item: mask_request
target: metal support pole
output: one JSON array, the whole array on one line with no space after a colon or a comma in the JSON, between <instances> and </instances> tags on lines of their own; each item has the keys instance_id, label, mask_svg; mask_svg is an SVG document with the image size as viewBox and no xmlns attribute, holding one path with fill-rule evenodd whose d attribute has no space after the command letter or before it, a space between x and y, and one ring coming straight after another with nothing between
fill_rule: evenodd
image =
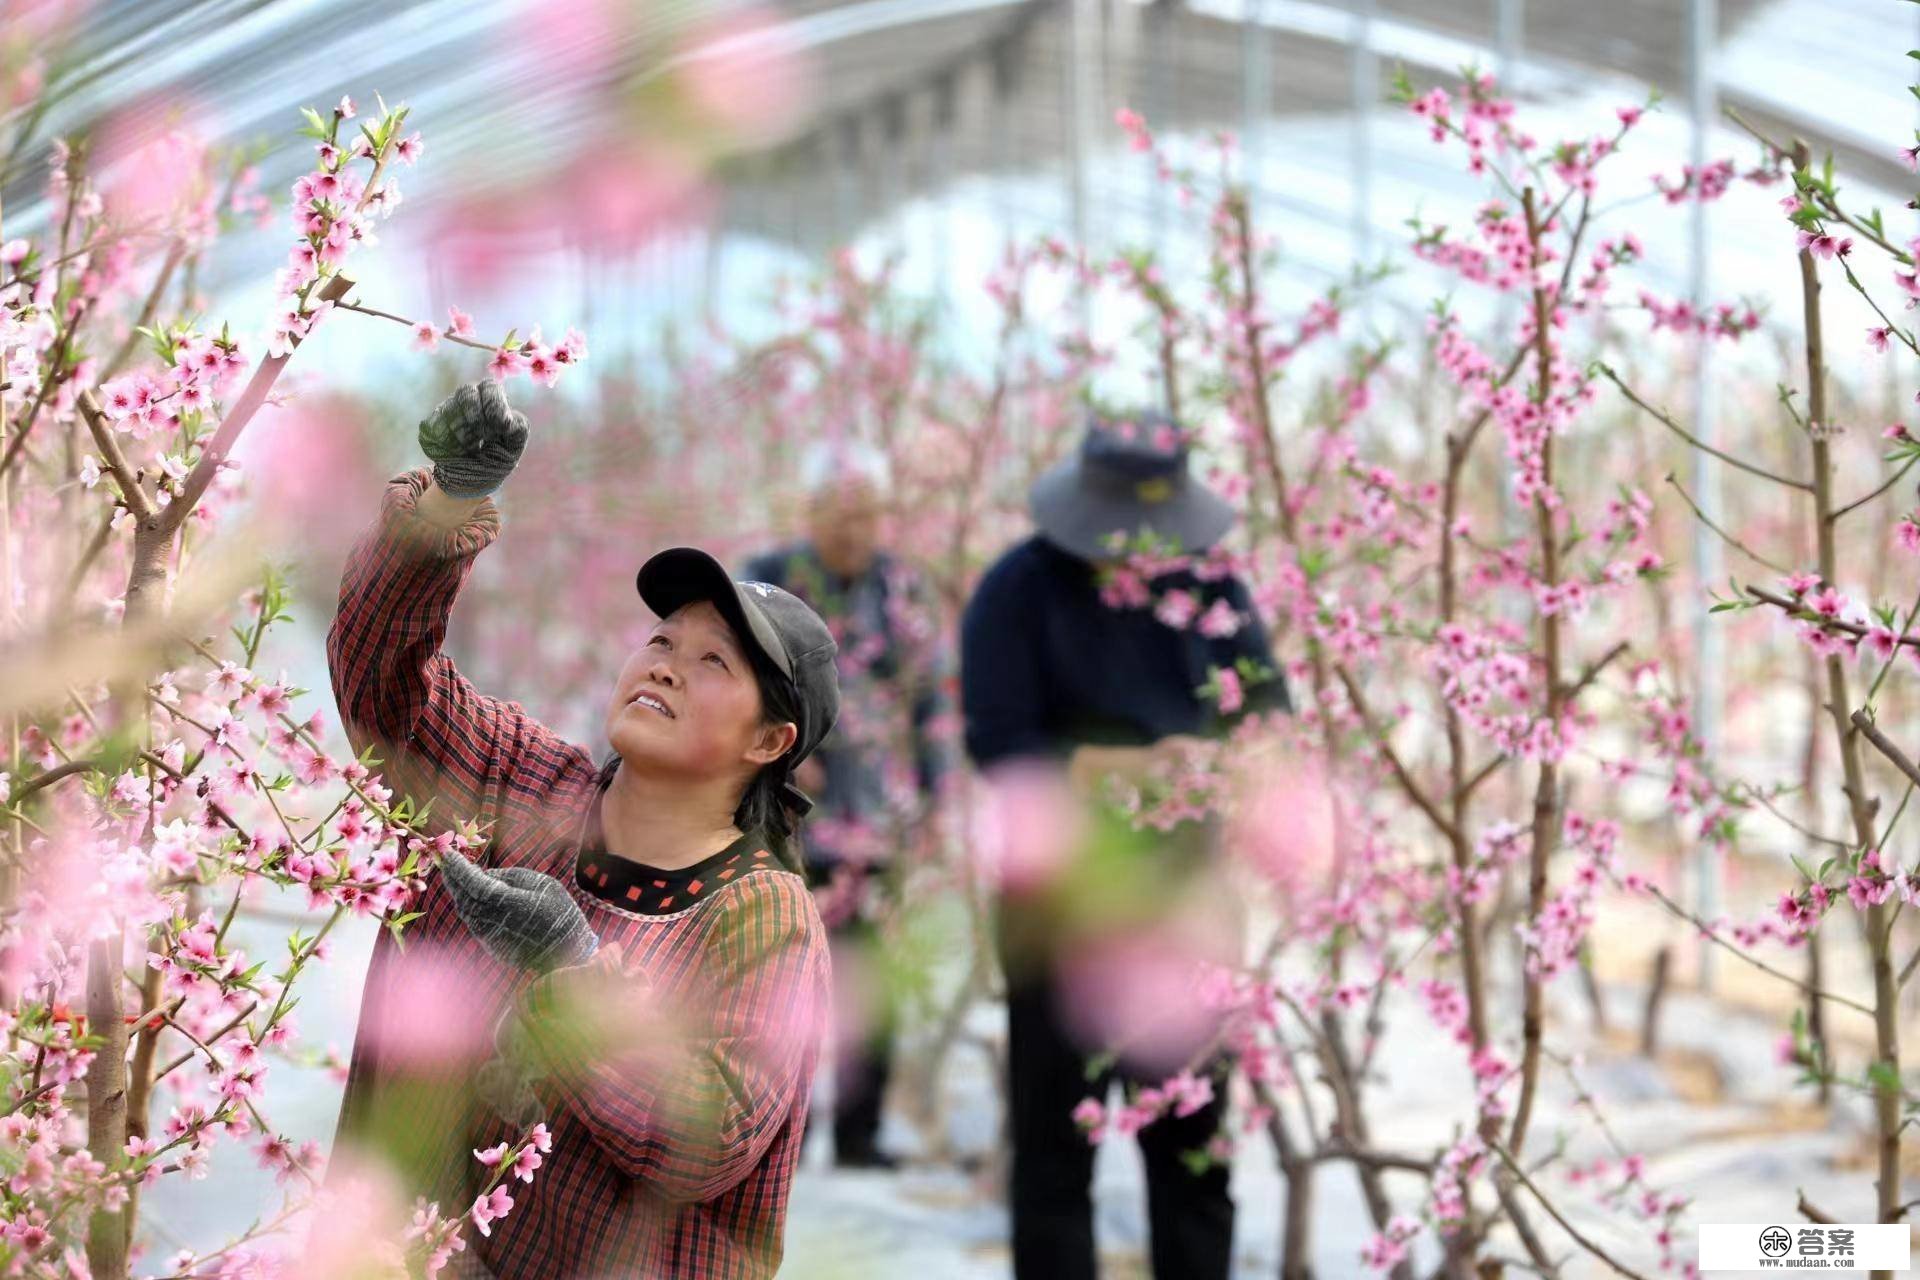
<instances>
[{"instance_id":1,"label":"metal support pole","mask_svg":"<svg viewBox=\"0 0 1920 1280\"><path fill-rule=\"evenodd\" d=\"M1242 130L1249 215L1257 220L1259 202L1267 177L1268 119L1272 110L1273 99L1271 41L1266 22L1266 0L1245 0L1241 46L1243 85Z\"/></svg>"},{"instance_id":2,"label":"metal support pole","mask_svg":"<svg viewBox=\"0 0 1920 1280\"><path fill-rule=\"evenodd\" d=\"M835 229L828 242L834 245L851 242L863 214L863 202L865 196L861 121L857 115L849 114L840 121L835 131L834 163L835 187Z\"/></svg>"},{"instance_id":3,"label":"metal support pole","mask_svg":"<svg viewBox=\"0 0 1920 1280\"><path fill-rule=\"evenodd\" d=\"M934 282L933 294L936 310L944 315L950 300L950 247L953 231L951 190L942 190L942 185L952 181L953 136L957 126L958 85L956 75L948 72L934 86L930 118L929 158L931 167L927 183L929 202L927 216L931 234L931 266Z\"/></svg>"},{"instance_id":4,"label":"metal support pole","mask_svg":"<svg viewBox=\"0 0 1920 1280\"><path fill-rule=\"evenodd\" d=\"M1352 128L1350 138L1350 171L1352 179L1352 246L1355 260L1363 265L1373 252L1372 197L1374 159L1372 129L1374 113L1380 98L1377 57L1373 47L1373 25L1376 0L1354 0L1350 43Z\"/></svg>"},{"instance_id":5,"label":"metal support pole","mask_svg":"<svg viewBox=\"0 0 1920 1280\"><path fill-rule=\"evenodd\" d=\"M1069 193L1071 230L1076 253L1091 254L1092 229L1089 214L1089 165L1097 132L1096 115L1102 103L1099 58L1099 24L1101 20L1101 0L1069 0L1069 56L1067 60L1068 95ZM1091 300L1088 289L1075 290L1077 308L1083 328L1091 327Z\"/></svg>"},{"instance_id":6,"label":"metal support pole","mask_svg":"<svg viewBox=\"0 0 1920 1280\"><path fill-rule=\"evenodd\" d=\"M1688 78L1692 125L1691 156L1696 176L1707 166L1711 132L1718 113L1716 74L1713 55L1717 34L1717 0L1689 0ZM1704 609L1696 611L1694 627L1697 680L1694 720L1701 745L1711 759L1719 746L1723 695L1724 631ZM1724 572L1724 550L1705 522L1721 523L1721 468L1702 448L1693 450L1692 483L1704 521L1694 523L1693 558L1698 591L1719 584ZM1697 312L1706 312L1712 281L1710 203L1696 198L1692 204L1690 223L1690 293ZM1694 367L1694 433L1709 446L1718 447L1712 371L1712 335L1703 332L1697 339ZM1696 912L1702 919L1714 919L1720 899L1720 859L1713 847L1703 839L1696 852ZM1699 982L1702 992L1711 991L1715 947L1698 947Z\"/></svg>"},{"instance_id":7,"label":"metal support pole","mask_svg":"<svg viewBox=\"0 0 1920 1280\"><path fill-rule=\"evenodd\" d=\"M1171 124L1174 99L1172 67L1176 54L1169 47L1173 37L1174 10L1166 2L1148 5L1145 17L1146 36L1144 54L1147 65L1147 118L1151 128L1166 130ZM1158 181L1156 164L1151 155L1141 155L1136 164L1147 185L1149 226L1149 241L1155 254L1164 263L1167 229L1170 217L1168 184Z\"/></svg>"},{"instance_id":8,"label":"metal support pole","mask_svg":"<svg viewBox=\"0 0 1920 1280\"><path fill-rule=\"evenodd\" d=\"M994 221L1000 232L1002 249L1013 240L1015 213L1010 196L1012 163L1014 159L1011 143L1011 116L1010 101L1015 91L1016 60L1021 52L1010 38L995 46L990 61L990 82L987 102L986 119L991 180L987 185L994 204Z\"/></svg>"},{"instance_id":9,"label":"metal support pole","mask_svg":"<svg viewBox=\"0 0 1920 1280\"><path fill-rule=\"evenodd\" d=\"M1523 43L1524 27L1524 0L1497 0L1495 20L1496 26L1496 76L1503 88L1510 93Z\"/></svg>"}]
</instances>

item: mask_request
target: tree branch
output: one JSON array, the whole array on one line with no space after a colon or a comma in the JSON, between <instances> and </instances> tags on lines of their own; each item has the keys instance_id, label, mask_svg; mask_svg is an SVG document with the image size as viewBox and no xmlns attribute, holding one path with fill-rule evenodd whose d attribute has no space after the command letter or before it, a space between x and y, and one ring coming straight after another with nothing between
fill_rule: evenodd
<instances>
[{"instance_id":1,"label":"tree branch","mask_svg":"<svg viewBox=\"0 0 1920 1280\"><path fill-rule=\"evenodd\" d=\"M1819 616L1801 617L1810 613L1803 604L1767 589L1749 585L1744 588L1747 594L1766 603L1773 605L1799 620L1815 622L1823 628L1842 631L1854 636L1864 638L1868 633L1868 627L1842 619ZM1897 645L1920 647L1920 637L1905 635L1894 638Z\"/></svg>"},{"instance_id":2,"label":"tree branch","mask_svg":"<svg viewBox=\"0 0 1920 1280\"><path fill-rule=\"evenodd\" d=\"M1344 665L1336 665L1335 672L1346 690L1370 737L1393 773L1402 789L1442 835L1451 840L1458 838L1453 825L1411 775L1392 748L1385 733L1374 718L1356 682Z\"/></svg>"},{"instance_id":3,"label":"tree branch","mask_svg":"<svg viewBox=\"0 0 1920 1280\"><path fill-rule=\"evenodd\" d=\"M1621 1275L1632 1280L1647 1280L1643 1275L1623 1265L1572 1225L1553 1205L1500 1143L1490 1143L1490 1148L1500 1159L1515 1179L1528 1190L1547 1213L1577 1244Z\"/></svg>"},{"instance_id":4,"label":"tree branch","mask_svg":"<svg viewBox=\"0 0 1920 1280\"><path fill-rule=\"evenodd\" d=\"M99 771L102 767L99 762L89 759L78 759L59 764L14 787L9 804L17 805L39 790L52 785L70 776L78 774Z\"/></svg>"},{"instance_id":5,"label":"tree branch","mask_svg":"<svg viewBox=\"0 0 1920 1280\"><path fill-rule=\"evenodd\" d=\"M153 516L154 510L125 457L90 388L81 392L77 399L78 408L109 470L121 488L123 500L138 521Z\"/></svg>"},{"instance_id":6,"label":"tree branch","mask_svg":"<svg viewBox=\"0 0 1920 1280\"><path fill-rule=\"evenodd\" d=\"M1653 417L1696 448L1741 470L1787 487L1810 493L1814 489L1810 482L1780 475L1727 453L1703 441L1679 425L1669 414L1650 405L1622 381L1608 365L1597 362L1592 367L1613 384L1634 404Z\"/></svg>"},{"instance_id":7,"label":"tree branch","mask_svg":"<svg viewBox=\"0 0 1920 1280\"><path fill-rule=\"evenodd\" d=\"M1890 490L1920 459L1920 455L1908 459L1897 471L1878 487L1863 497L1836 509L1833 518L1837 520L1858 508L1874 501Z\"/></svg>"},{"instance_id":8,"label":"tree branch","mask_svg":"<svg viewBox=\"0 0 1920 1280\"><path fill-rule=\"evenodd\" d=\"M1920 768L1894 743L1879 729L1864 707L1851 712L1851 723L1890 761L1916 785L1920 785Z\"/></svg>"},{"instance_id":9,"label":"tree branch","mask_svg":"<svg viewBox=\"0 0 1920 1280\"><path fill-rule=\"evenodd\" d=\"M1673 473L1669 472L1666 477L1667 482L1678 492L1695 516L1709 529L1729 545L1760 565L1783 576L1790 576L1791 570L1757 553L1715 522L1699 507Z\"/></svg>"},{"instance_id":10,"label":"tree branch","mask_svg":"<svg viewBox=\"0 0 1920 1280\"><path fill-rule=\"evenodd\" d=\"M1794 986L1812 997L1847 1007L1870 1017L1875 1013L1871 1008L1850 998L1820 989L1805 981L1772 967L1719 936L1718 932L1695 915L1672 901L1656 886L1649 884L1645 888L1672 913L1694 925L1704 937L1756 968Z\"/></svg>"}]
</instances>

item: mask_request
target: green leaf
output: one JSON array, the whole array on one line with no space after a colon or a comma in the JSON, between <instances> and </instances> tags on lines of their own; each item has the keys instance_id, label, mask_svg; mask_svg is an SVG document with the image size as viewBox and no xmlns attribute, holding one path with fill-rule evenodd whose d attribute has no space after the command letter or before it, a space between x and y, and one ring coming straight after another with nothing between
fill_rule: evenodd
<instances>
[{"instance_id":1,"label":"green leaf","mask_svg":"<svg viewBox=\"0 0 1920 1280\"><path fill-rule=\"evenodd\" d=\"M1880 1091L1897 1094L1902 1088L1900 1077L1896 1068L1884 1059L1871 1063L1867 1070L1867 1077Z\"/></svg>"},{"instance_id":2,"label":"green leaf","mask_svg":"<svg viewBox=\"0 0 1920 1280\"><path fill-rule=\"evenodd\" d=\"M1196 1177L1204 1177L1215 1164L1213 1157L1203 1148L1195 1148L1181 1152L1181 1160L1191 1174Z\"/></svg>"}]
</instances>

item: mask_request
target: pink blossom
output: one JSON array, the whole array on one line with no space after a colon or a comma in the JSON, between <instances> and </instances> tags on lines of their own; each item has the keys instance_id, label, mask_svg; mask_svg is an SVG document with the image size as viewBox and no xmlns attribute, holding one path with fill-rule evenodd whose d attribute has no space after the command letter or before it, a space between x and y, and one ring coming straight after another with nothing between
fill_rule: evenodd
<instances>
[{"instance_id":1,"label":"pink blossom","mask_svg":"<svg viewBox=\"0 0 1920 1280\"><path fill-rule=\"evenodd\" d=\"M1888 348L1888 344L1892 331L1890 327L1868 327L1867 333L1869 343L1876 352L1885 352Z\"/></svg>"},{"instance_id":2,"label":"pink blossom","mask_svg":"<svg viewBox=\"0 0 1920 1280\"><path fill-rule=\"evenodd\" d=\"M1784 585L1789 592L1797 597L1803 595L1819 586L1821 579L1817 573L1797 573L1790 576L1784 580Z\"/></svg>"},{"instance_id":3,"label":"pink blossom","mask_svg":"<svg viewBox=\"0 0 1920 1280\"><path fill-rule=\"evenodd\" d=\"M1154 609L1155 618L1173 630L1184 630L1192 623L1199 611L1197 598L1190 592L1179 588L1165 592Z\"/></svg>"},{"instance_id":4,"label":"pink blossom","mask_svg":"<svg viewBox=\"0 0 1920 1280\"><path fill-rule=\"evenodd\" d=\"M1848 603L1845 597L1829 586L1817 593L1807 602L1812 611L1824 618L1831 620L1840 620L1848 610Z\"/></svg>"},{"instance_id":5,"label":"pink blossom","mask_svg":"<svg viewBox=\"0 0 1920 1280\"><path fill-rule=\"evenodd\" d=\"M542 1166L543 1156L531 1143L520 1149L511 1167L512 1176L516 1177L527 1183L532 1184L534 1172Z\"/></svg>"},{"instance_id":6,"label":"pink blossom","mask_svg":"<svg viewBox=\"0 0 1920 1280\"><path fill-rule=\"evenodd\" d=\"M978 791L971 832L986 874L1003 890L1016 893L1030 891L1050 882L1067 866L1084 830L1084 814L1056 768L1040 764L1011 764L993 771Z\"/></svg>"},{"instance_id":7,"label":"pink blossom","mask_svg":"<svg viewBox=\"0 0 1920 1280\"><path fill-rule=\"evenodd\" d=\"M459 955L422 943L409 946L409 992L406 999L370 999L362 1014L360 1032L388 1060L410 1069L477 1067L492 1051L491 1028L469 1015L465 995L472 983L468 965Z\"/></svg>"},{"instance_id":8,"label":"pink blossom","mask_svg":"<svg viewBox=\"0 0 1920 1280\"><path fill-rule=\"evenodd\" d=\"M430 322L419 322L412 327L414 350L431 351L437 348L441 335Z\"/></svg>"},{"instance_id":9,"label":"pink blossom","mask_svg":"<svg viewBox=\"0 0 1920 1280\"><path fill-rule=\"evenodd\" d=\"M473 333L472 317L455 306L448 306L449 321L445 331L448 336L471 338Z\"/></svg>"},{"instance_id":10,"label":"pink blossom","mask_svg":"<svg viewBox=\"0 0 1920 1280\"><path fill-rule=\"evenodd\" d=\"M1072 1121L1088 1135L1090 1141L1097 1142L1101 1136L1106 1116L1106 1108L1100 1100L1090 1097L1084 1099L1075 1106L1072 1112Z\"/></svg>"},{"instance_id":11,"label":"pink blossom","mask_svg":"<svg viewBox=\"0 0 1920 1280\"><path fill-rule=\"evenodd\" d=\"M491 1223L506 1216L513 1209L514 1201L506 1185L503 1183L493 1188L491 1192L476 1199L469 1213L471 1220L483 1236L491 1236Z\"/></svg>"},{"instance_id":12,"label":"pink blossom","mask_svg":"<svg viewBox=\"0 0 1920 1280\"><path fill-rule=\"evenodd\" d=\"M1896 544L1903 550L1911 554L1920 555L1920 511L1903 516L1896 526L1895 533Z\"/></svg>"},{"instance_id":13,"label":"pink blossom","mask_svg":"<svg viewBox=\"0 0 1920 1280\"><path fill-rule=\"evenodd\" d=\"M1218 710L1224 715L1231 715L1241 710L1244 705L1244 692L1238 672L1231 668L1221 668L1216 670L1214 677L1218 691Z\"/></svg>"},{"instance_id":14,"label":"pink blossom","mask_svg":"<svg viewBox=\"0 0 1920 1280\"><path fill-rule=\"evenodd\" d=\"M1243 625L1242 616L1225 598L1216 600L1200 617L1196 628L1203 636L1213 639L1224 638L1236 634Z\"/></svg>"},{"instance_id":15,"label":"pink blossom","mask_svg":"<svg viewBox=\"0 0 1920 1280\"><path fill-rule=\"evenodd\" d=\"M530 377L540 385L550 387L556 385L562 367L549 349L534 342L524 349L524 366Z\"/></svg>"},{"instance_id":16,"label":"pink blossom","mask_svg":"<svg viewBox=\"0 0 1920 1280\"><path fill-rule=\"evenodd\" d=\"M504 381L525 369L526 358L520 351L512 350L503 347L496 350L488 365L488 374L497 381Z\"/></svg>"}]
</instances>

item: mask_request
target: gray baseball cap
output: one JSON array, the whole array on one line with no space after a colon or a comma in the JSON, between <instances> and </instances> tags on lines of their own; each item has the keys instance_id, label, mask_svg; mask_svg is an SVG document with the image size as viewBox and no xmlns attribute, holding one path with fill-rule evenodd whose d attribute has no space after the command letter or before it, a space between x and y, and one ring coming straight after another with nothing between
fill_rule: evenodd
<instances>
[{"instance_id":1,"label":"gray baseball cap","mask_svg":"<svg viewBox=\"0 0 1920 1280\"><path fill-rule=\"evenodd\" d=\"M638 572L636 585L643 602L662 619L687 604L705 600L714 604L740 641L756 650L791 683L799 713L797 741L784 760L790 768L806 758L829 733L838 717L840 698L836 661L837 645L827 625L813 609L797 597L772 583L735 581L716 557L695 547L665 549L648 559ZM802 815L812 807L811 799L788 781L783 798Z\"/></svg>"}]
</instances>

